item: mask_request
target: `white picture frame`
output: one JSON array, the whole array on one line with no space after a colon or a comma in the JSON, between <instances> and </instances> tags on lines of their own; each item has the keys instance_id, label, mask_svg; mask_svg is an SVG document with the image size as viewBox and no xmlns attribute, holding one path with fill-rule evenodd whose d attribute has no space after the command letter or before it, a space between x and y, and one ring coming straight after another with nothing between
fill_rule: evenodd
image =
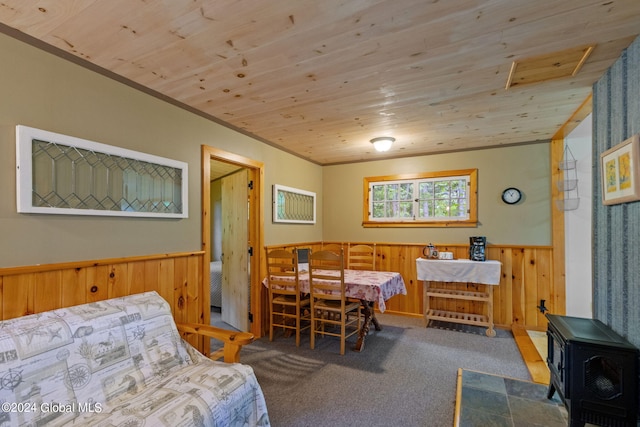
<instances>
[{"instance_id":1,"label":"white picture frame","mask_svg":"<svg viewBox=\"0 0 640 427\"><path fill-rule=\"evenodd\" d=\"M610 205L640 200L640 134L636 134L606 151L600 155L602 195L602 200L604 205Z\"/></svg>"},{"instance_id":2,"label":"white picture frame","mask_svg":"<svg viewBox=\"0 0 640 427\"><path fill-rule=\"evenodd\" d=\"M21 125L16 125L16 173L17 209L18 213L173 218L188 218L188 163L170 159Z\"/></svg>"},{"instance_id":3,"label":"white picture frame","mask_svg":"<svg viewBox=\"0 0 640 427\"><path fill-rule=\"evenodd\" d=\"M276 184L273 187L273 223L280 223L316 224L316 193Z\"/></svg>"}]
</instances>

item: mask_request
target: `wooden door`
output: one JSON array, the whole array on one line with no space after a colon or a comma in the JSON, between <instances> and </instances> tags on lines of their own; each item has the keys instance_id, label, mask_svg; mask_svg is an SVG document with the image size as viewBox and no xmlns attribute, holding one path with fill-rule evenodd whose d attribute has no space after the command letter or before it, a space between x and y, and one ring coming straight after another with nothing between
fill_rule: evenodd
<instances>
[{"instance_id":1,"label":"wooden door","mask_svg":"<svg viewBox=\"0 0 640 427\"><path fill-rule=\"evenodd\" d=\"M222 320L237 329L244 331L249 331L249 296L250 284L248 250L248 171L244 169L222 179L222 299L221 316Z\"/></svg>"}]
</instances>

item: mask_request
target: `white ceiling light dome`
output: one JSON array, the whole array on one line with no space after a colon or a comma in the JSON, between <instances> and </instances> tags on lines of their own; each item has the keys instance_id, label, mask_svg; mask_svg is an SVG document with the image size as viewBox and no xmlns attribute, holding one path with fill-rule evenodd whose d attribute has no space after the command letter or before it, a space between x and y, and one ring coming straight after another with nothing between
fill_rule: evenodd
<instances>
[{"instance_id":1,"label":"white ceiling light dome","mask_svg":"<svg viewBox=\"0 0 640 427\"><path fill-rule=\"evenodd\" d=\"M391 137L378 137L370 140L370 141L374 146L375 149L379 152L385 152L389 150L394 142L395 142L395 138Z\"/></svg>"}]
</instances>

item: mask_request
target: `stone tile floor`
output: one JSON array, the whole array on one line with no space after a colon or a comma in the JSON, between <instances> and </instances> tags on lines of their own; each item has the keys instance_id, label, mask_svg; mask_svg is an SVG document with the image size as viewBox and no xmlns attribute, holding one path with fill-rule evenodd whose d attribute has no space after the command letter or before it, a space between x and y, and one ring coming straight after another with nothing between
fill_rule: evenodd
<instances>
[{"instance_id":1,"label":"stone tile floor","mask_svg":"<svg viewBox=\"0 0 640 427\"><path fill-rule=\"evenodd\" d=\"M532 427L536 426L553 427L567 427L567 412L556 392L551 400L546 398L547 390L546 386L526 381L508 378L467 370L462 371L460 412L457 427L485 427L489 426Z\"/></svg>"}]
</instances>

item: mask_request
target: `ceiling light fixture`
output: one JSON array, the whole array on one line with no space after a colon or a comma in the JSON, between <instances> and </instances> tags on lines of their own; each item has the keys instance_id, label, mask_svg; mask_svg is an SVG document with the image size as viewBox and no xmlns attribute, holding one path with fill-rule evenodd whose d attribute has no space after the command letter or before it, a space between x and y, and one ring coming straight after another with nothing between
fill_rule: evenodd
<instances>
[{"instance_id":1,"label":"ceiling light fixture","mask_svg":"<svg viewBox=\"0 0 640 427\"><path fill-rule=\"evenodd\" d=\"M374 146L375 149L379 152L384 152L389 150L395 140L395 138L391 137L378 137L376 138L370 140L370 141Z\"/></svg>"}]
</instances>

